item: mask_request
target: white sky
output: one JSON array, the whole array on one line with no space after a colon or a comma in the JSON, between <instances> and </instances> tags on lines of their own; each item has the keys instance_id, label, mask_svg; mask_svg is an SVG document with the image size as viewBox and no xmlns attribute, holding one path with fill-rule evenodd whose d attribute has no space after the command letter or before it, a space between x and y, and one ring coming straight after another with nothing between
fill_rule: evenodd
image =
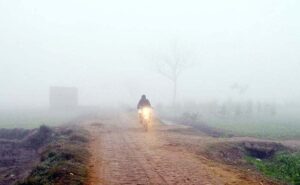
<instances>
[{"instance_id":1,"label":"white sky","mask_svg":"<svg viewBox=\"0 0 300 185\"><path fill-rule=\"evenodd\" d=\"M81 104L103 104L121 102L135 103L142 93L146 93L153 102L168 102L171 98L171 85L168 80L157 74L147 55L152 52L165 49L172 40L178 40L186 47L192 48L195 55L195 66L184 73L180 79L179 99L184 100L203 100L236 98L277 101L288 100L300 100L300 1L296 0L213 0L209 1L191 0L180 1L172 0L154 0L150 1L136 0L113 0L107 1L85 0L54 0L50 1L32 0L0 0L0 106L21 106L46 105L48 101L48 89L50 85L61 86L75 86L79 88ZM235 83L249 86L248 90L241 98L229 87Z\"/></svg>"}]
</instances>

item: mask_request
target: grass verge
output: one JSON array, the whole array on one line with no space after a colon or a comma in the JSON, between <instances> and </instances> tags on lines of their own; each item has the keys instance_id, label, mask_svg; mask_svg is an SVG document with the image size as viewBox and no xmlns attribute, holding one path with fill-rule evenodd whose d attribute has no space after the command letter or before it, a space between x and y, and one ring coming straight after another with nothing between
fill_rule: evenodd
<instances>
[{"instance_id":1,"label":"grass verge","mask_svg":"<svg viewBox=\"0 0 300 185\"><path fill-rule=\"evenodd\" d=\"M296 185L300 185L300 153L289 153L285 152L283 153L279 153L270 159L260 160L255 158L249 157L246 158L247 161L253 165L260 171L267 176L274 178L274 179L289 183L290 184Z\"/></svg>"},{"instance_id":2,"label":"grass verge","mask_svg":"<svg viewBox=\"0 0 300 185\"><path fill-rule=\"evenodd\" d=\"M18 185L86 185L88 178L88 171L87 167L89 156L90 156L87 147L88 140L87 135L84 131L73 129L64 129L62 130L58 130L54 133L57 135L53 142L42 150L40 163L32 170L29 176L25 179L16 183Z\"/></svg>"}]
</instances>

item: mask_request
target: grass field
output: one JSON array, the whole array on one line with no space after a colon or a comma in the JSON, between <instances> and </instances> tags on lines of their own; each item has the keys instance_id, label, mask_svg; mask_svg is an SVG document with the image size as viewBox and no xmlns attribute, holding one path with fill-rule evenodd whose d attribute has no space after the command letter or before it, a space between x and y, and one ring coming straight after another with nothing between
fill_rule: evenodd
<instances>
[{"instance_id":1,"label":"grass field","mask_svg":"<svg viewBox=\"0 0 300 185\"><path fill-rule=\"evenodd\" d=\"M184 124L196 124L208 126L212 128L218 129L226 135L247 136L263 138L274 139L300 139L300 117L299 106L295 108L293 107L289 109L286 107L278 108L275 113L269 112L261 112L249 113L245 112L240 114L236 114L235 112L230 112L226 114L222 114L217 110L211 111L205 107L201 109L194 108L193 110L184 109L179 112L179 117L175 118ZM172 116L167 115L173 120ZM169 112L173 112L170 109ZM161 114L166 117L165 114Z\"/></svg>"},{"instance_id":2,"label":"grass field","mask_svg":"<svg viewBox=\"0 0 300 185\"><path fill-rule=\"evenodd\" d=\"M18 110L10 111L12 110L9 111L0 111L0 128L27 128L27 129L40 127L38 126L43 125L49 125L54 126L68 122L74 119L78 116L78 114L73 112L52 112L48 110L21 110L23 111Z\"/></svg>"},{"instance_id":3,"label":"grass field","mask_svg":"<svg viewBox=\"0 0 300 185\"><path fill-rule=\"evenodd\" d=\"M290 184L296 185L300 185L300 154L298 153L292 153L294 154L286 153L277 153L273 158L269 159L262 160L258 160L254 158L247 158L247 161L254 165L257 169L267 176L284 182L288 182Z\"/></svg>"},{"instance_id":4,"label":"grass field","mask_svg":"<svg viewBox=\"0 0 300 185\"><path fill-rule=\"evenodd\" d=\"M227 132L227 133L244 136L252 136L261 138L278 139L300 139L300 119L288 117L284 117L278 116L270 117L255 116L251 117L211 117L206 119L205 123L212 127L221 129Z\"/></svg>"}]
</instances>

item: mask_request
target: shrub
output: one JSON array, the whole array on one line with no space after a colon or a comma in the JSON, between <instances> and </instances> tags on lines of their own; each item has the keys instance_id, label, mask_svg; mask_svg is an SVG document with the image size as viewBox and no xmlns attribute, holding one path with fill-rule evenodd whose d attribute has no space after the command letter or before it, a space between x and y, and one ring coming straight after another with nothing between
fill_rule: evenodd
<instances>
[{"instance_id":1,"label":"shrub","mask_svg":"<svg viewBox=\"0 0 300 185\"><path fill-rule=\"evenodd\" d=\"M248 158L248 161L256 166L258 170L262 171L265 175L269 176L282 181L285 181L292 184L296 185L300 185L300 154L298 153L282 153L275 155L272 159L268 160L257 160L253 158Z\"/></svg>"}]
</instances>

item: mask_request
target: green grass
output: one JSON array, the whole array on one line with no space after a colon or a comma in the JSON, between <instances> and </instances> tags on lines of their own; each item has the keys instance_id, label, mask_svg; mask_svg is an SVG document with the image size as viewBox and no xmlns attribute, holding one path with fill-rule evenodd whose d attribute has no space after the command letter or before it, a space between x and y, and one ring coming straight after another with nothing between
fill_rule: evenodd
<instances>
[{"instance_id":1,"label":"green grass","mask_svg":"<svg viewBox=\"0 0 300 185\"><path fill-rule=\"evenodd\" d=\"M285 118L271 117L267 118L257 117L232 117L228 118L220 117L210 117L212 118L207 118L206 123L212 127L221 129L228 133L237 135L246 136L250 136L262 138L277 139L300 139L300 120L289 120L289 118L283 119Z\"/></svg>"},{"instance_id":2,"label":"green grass","mask_svg":"<svg viewBox=\"0 0 300 185\"><path fill-rule=\"evenodd\" d=\"M267 176L274 178L274 179L289 183L295 185L300 185L300 153L292 153L294 154L286 153L279 153L281 154L276 154L272 159L266 160L258 160L253 158L247 157L247 161L254 165L257 169Z\"/></svg>"}]
</instances>

